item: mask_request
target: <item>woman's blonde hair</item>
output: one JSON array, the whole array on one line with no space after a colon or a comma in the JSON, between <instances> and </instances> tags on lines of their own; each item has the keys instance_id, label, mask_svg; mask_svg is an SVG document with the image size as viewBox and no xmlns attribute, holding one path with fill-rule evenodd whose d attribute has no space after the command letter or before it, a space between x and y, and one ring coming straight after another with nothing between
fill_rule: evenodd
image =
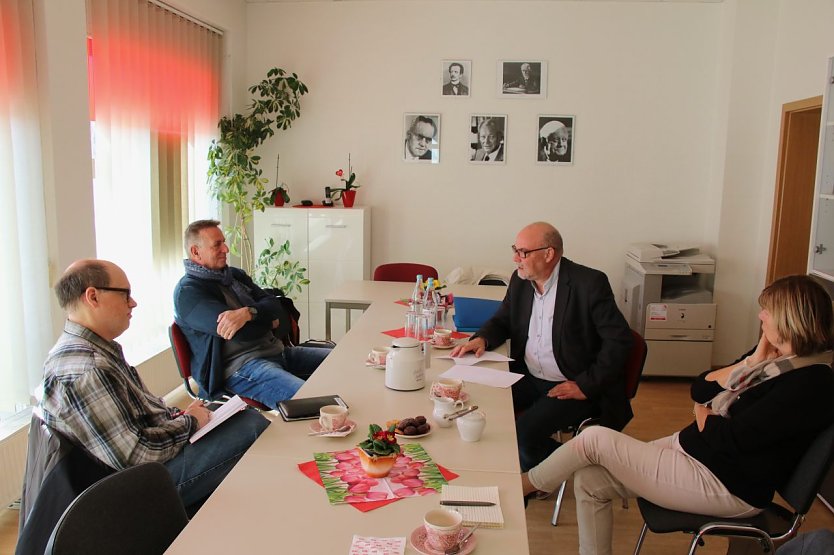
<instances>
[{"instance_id":1,"label":"woman's blonde hair","mask_svg":"<svg viewBox=\"0 0 834 555\"><path fill-rule=\"evenodd\" d=\"M794 275L778 279L764 289L758 299L759 305L770 313L781 340L789 342L796 356L804 356L834 349L834 315L832 311L832 299L821 285L808 276Z\"/></svg>"}]
</instances>

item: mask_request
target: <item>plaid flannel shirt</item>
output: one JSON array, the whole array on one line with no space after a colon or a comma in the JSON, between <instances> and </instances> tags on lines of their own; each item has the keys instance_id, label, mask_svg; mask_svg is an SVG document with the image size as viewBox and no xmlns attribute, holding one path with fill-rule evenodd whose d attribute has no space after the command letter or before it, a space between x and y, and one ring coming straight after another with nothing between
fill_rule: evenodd
<instances>
[{"instance_id":1,"label":"plaid flannel shirt","mask_svg":"<svg viewBox=\"0 0 834 555\"><path fill-rule=\"evenodd\" d=\"M163 400L150 393L134 368L125 361L121 346L116 342L107 341L85 327L67 320L64 327L64 332L50 352L44 366L44 389L40 406L47 424L72 439L105 464L117 470L145 462L167 462L178 454L197 427L196 419L188 415L179 415L176 408L167 407Z\"/></svg>"}]
</instances>

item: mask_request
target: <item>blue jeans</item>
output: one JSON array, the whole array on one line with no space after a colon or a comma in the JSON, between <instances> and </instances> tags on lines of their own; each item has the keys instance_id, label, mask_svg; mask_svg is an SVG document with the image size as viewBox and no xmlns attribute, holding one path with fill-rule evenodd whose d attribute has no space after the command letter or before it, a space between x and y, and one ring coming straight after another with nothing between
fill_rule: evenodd
<instances>
[{"instance_id":1,"label":"blue jeans","mask_svg":"<svg viewBox=\"0 0 834 555\"><path fill-rule=\"evenodd\" d=\"M292 398L304 383L330 352L330 349L305 347L290 347L284 349L281 354L273 357L253 359L247 362L234 374L225 381L226 388L233 393L253 399L275 409L280 401Z\"/></svg>"},{"instance_id":2,"label":"blue jeans","mask_svg":"<svg viewBox=\"0 0 834 555\"><path fill-rule=\"evenodd\" d=\"M250 446L271 422L253 409L247 409L235 415L194 443L186 443L180 453L165 464L174 481L188 513L192 515L216 488Z\"/></svg>"}]
</instances>

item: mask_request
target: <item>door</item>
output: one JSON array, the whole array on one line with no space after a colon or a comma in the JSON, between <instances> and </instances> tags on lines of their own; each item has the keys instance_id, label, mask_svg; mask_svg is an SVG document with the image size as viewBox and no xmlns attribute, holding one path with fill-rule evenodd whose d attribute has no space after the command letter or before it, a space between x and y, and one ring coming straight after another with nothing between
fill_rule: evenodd
<instances>
[{"instance_id":1,"label":"door","mask_svg":"<svg viewBox=\"0 0 834 555\"><path fill-rule=\"evenodd\" d=\"M810 240L817 153L822 106L822 95L783 105L773 216L766 283L787 275L807 273L807 260Z\"/></svg>"}]
</instances>

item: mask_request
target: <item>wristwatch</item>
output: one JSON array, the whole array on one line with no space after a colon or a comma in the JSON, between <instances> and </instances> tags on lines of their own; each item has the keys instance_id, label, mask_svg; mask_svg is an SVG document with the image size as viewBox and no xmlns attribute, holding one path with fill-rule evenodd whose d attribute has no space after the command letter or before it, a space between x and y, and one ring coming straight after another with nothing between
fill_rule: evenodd
<instances>
[{"instance_id":1,"label":"wristwatch","mask_svg":"<svg viewBox=\"0 0 834 555\"><path fill-rule=\"evenodd\" d=\"M247 307L253 320L258 317L258 312L256 308L249 306L251 307Z\"/></svg>"}]
</instances>

